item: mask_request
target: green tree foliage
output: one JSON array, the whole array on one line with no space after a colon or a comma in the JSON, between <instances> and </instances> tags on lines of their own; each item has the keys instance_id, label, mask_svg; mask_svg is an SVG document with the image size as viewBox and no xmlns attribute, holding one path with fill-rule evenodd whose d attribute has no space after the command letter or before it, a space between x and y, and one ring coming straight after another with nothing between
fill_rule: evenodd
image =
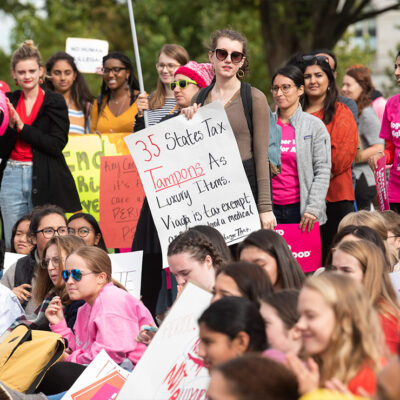
<instances>
[{"instance_id":1,"label":"green tree foliage","mask_svg":"<svg viewBox=\"0 0 400 400\"><path fill-rule=\"evenodd\" d=\"M200 61L207 61L208 40L211 32L218 28L229 26L240 31L247 36L249 42L251 74L248 79L251 83L267 93L269 86L269 71L273 71L280 66L296 51L306 52L319 47L333 48L350 24L394 8L400 8L400 0L396 1L377 10L371 10L371 0L234 0L193 2L180 0L136 0L133 4L145 86L148 92L154 89L157 75L154 67L160 47L166 43L179 43L189 51L191 58ZM33 38L40 48L45 61L55 52L65 49L66 37L83 37L109 40L110 50L123 50L133 59L132 41L126 0L44 0L43 7L39 9L23 0L3 0L0 8L13 15L16 21L16 26L12 33L12 49L16 48L17 44L28 38ZM94 94L98 93L100 85L100 77L92 75L85 75ZM0 53L0 69L2 78L9 70L9 59L5 63L4 54Z\"/></svg>"}]
</instances>

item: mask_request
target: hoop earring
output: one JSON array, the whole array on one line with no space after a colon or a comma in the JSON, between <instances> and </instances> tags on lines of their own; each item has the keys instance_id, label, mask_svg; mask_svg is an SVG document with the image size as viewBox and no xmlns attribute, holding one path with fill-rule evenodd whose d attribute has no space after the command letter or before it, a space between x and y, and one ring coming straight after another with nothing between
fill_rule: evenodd
<instances>
[{"instance_id":1,"label":"hoop earring","mask_svg":"<svg viewBox=\"0 0 400 400\"><path fill-rule=\"evenodd\" d=\"M237 77L240 79L242 79L244 77L245 73L242 69L239 69L237 73Z\"/></svg>"},{"instance_id":2,"label":"hoop earring","mask_svg":"<svg viewBox=\"0 0 400 400\"><path fill-rule=\"evenodd\" d=\"M39 82L42 86L43 82L43 80L44 79L40 78Z\"/></svg>"},{"instance_id":3,"label":"hoop earring","mask_svg":"<svg viewBox=\"0 0 400 400\"><path fill-rule=\"evenodd\" d=\"M17 79L14 79L15 85L18 86L19 86Z\"/></svg>"}]
</instances>

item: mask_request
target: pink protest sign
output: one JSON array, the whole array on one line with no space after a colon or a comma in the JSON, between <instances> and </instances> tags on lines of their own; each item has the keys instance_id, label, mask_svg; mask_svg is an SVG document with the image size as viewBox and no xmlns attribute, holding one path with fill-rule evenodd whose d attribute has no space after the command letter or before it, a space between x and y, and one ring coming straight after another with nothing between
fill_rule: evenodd
<instances>
[{"instance_id":1,"label":"pink protest sign","mask_svg":"<svg viewBox=\"0 0 400 400\"><path fill-rule=\"evenodd\" d=\"M275 229L286 241L292 253L302 268L304 272L309 272L314 271L322 266L321 257L321 249L320 228L318 223L316 223L311 231L312 232L302 232L299 228L299 224L278 224Z\"/></svg>"},{"instance_id":2,"label":"pink protest sign","mask_svg":"<svg viewBox=\"0 0 400 400\"><path fill-rule=\"evenodd\" d=\"M377 167L375 173L375 178L377 195L379 206L380 211L389 210L389 206L388 191L386 177L386 156L382 156L377 162Z\"/></svg>"}]
</instances>

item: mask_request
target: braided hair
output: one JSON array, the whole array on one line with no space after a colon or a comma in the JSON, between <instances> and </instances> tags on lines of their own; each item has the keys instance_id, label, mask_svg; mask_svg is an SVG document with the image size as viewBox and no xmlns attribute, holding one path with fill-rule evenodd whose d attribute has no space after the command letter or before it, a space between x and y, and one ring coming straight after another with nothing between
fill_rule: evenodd
<instances>
[{"instance_id":1,"label":"braided hair","mask_svg":"<svg viewBox=\"0 0 400 400\"><path fill-rule=\"evenodd\" d=\"M208 238L204 234L193 228L191 228L179 235L169 244L167 256L175 255L184 252L188 252L197 262L203 262L207 255L211 257L214 269L218 272L224 263L224 259L223 258L217 249Z\"/></svg>"}]
</instances>

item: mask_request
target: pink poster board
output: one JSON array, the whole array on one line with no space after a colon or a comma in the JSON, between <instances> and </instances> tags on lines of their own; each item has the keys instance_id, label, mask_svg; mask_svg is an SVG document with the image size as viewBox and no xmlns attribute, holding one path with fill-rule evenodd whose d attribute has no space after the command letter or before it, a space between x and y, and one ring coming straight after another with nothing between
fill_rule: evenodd
<instances>
[{"instance_id":1,"label":"pink poster board","mask_svg":"<svg viewBox=\"0 0 400 400\"><path fill-rule=\"evenodd\" d=\"M304 272L310 272L314 271L322 266L321 255L321 249L320 228L318 223L315 224L311 232L302 232L298 224L278 224L274 230L281 235L286 241L294 256L302 268Z\"/></svg>"},{"instance_id":2,"label":"pink poster board","mask_svg":"<svg viewBox=\"0 0 400 400\"><path fill-rule=\"evenodd\" d=\"M382 156L377 162L377 168L374 175L375 177L377 195L379 206L380 211L389 210L389 206L388 191L386 177L386 156Z\"/></svg>"}]
</instances>

